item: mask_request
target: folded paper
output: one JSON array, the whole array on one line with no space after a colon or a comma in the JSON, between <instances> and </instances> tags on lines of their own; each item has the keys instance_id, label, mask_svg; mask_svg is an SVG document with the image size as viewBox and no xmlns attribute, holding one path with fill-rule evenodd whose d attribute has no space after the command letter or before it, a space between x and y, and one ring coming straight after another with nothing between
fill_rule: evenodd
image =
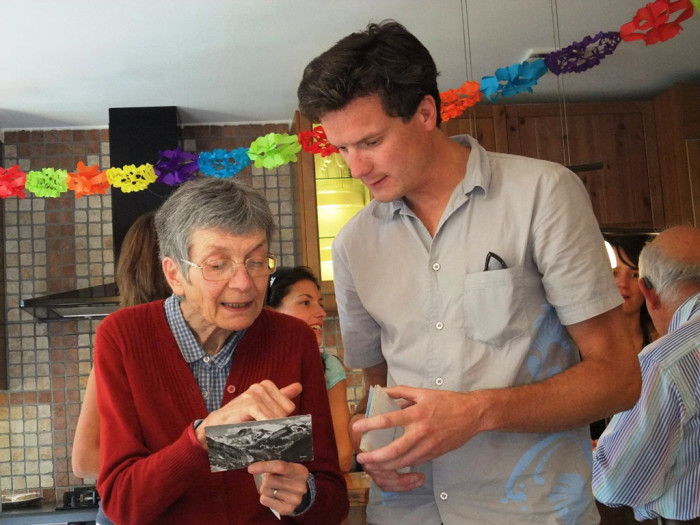
<instances>
[{"instance_id":1,"label":"folded paper","mask_svg":"<svg viewBox=\"0 0 700 525\"><path fill-rule=\"evenodd\" d=\"M338 153L339 151L336 147L330 144L326 136L325 131L322 126L315 126L312 131L301 131L298 135L298 140L303 150L312 154L321 154L322 158L334 153Z\"/></svg>"},{"instance_id":2,"label":"folded paper","mask_svg":"<svg viewBox=\"0 0 700 525\"><path fill-rule=\"evenodd\" d=\"M98 165L87 166L81 161L79 161L75 172L68 173L66 182L69 190L74 191L76 198L80 198L84 195L100 194L104 195L109 187L109 183L105 171L100 171Z\"/></svg>"},{"instance_id":3,"label":"folded paper","mask_svg":"<svg viewBox=\"0 0 700 525\"><path fill-rule=\"evenodd\" d=\"M229 178L233 177L244 168L250 164L251 160L248 155L248 149L243 147L228 151L221 149L216 149L211 152L201 152L198 159L199 168L200 172L208 176L213 176L223 178Z\"/></svg>"},{"instance_id":4,"label":"folded paper","mask_svg":"<svg viewBox=\"0 0 700 525\"><path fill-rule=\"evenodd\" d=\"M121 168L111 168L106 171L107 176L109 181L112 186L119 188L125 193L143 190L156 181L157 177L152 165L148 163L137 167L134 165L128 165Z\"/></svg>"},{"instance_id":5,"label":"folded paper","mask_svg":"<svg viewBox=\"0 0 700 525\"><path fill-rule=\"evenodd\" d=\"M24 190L26 183L26 173L20 171L18 165L15 165L6 170L0 166L0 198L5 199L12 196L16 196L22 199L25 198Z\"/></svg>"},{"instance_id":6,"label":"folded paper","mask_svg":"<svg viewBox=\"0 0 700 525\"><path fill-rule=\"evenodd\" d=\"M575 42L565 48L553 52L544 57L544 61L549 71L557 75L574 72L579 73L587 70L599 64L602 59L613 53L620 42L621 38L619 32L600 32L593 37L587 36L579 42Z\"/></svg>"},{"instance_id":7,"label":"folded paper","mask_svg":"<svg viewBox=\"0 0 700 525\"><path fill-rule=\"evenodd\" d=\"M676 36L683 29L679 23L693 16L693 8L689 0L676 0L672 1L658 0L638 10L632 21L621 26L620 33L622 40L631 41L643 39L646 45L651 45L668 40ZM671 18L675 13L679 13L672 21Z\"/></svg>"},{"instance_id":8,"label":"folded paper","mask_svg":"<svg viewBox=\"0 0 700 525\"><path fill-rule=\"evenodd\" d=\"M493 101L497 100L499 96L504 97L509 97L526 91L532 93L532 88L543 75L548 71L543 59L538 59L531 62L516 63L504 68L500 68L496 71L494 76L486 76L482 78L480 85L480 90L489 100Z\"/></svg>"},{"instance_id":9,"label":"folded paper","mask_svg":"<svg viewBox=\"0 0 700 525\"><path fill-rule=\"evenodd\" d=\"M292 161L296 162L297 158L296 154L301 150L301 146L296 135L270 133L255 140L251 145L248 151L248 156L254 163L256 168L260 168L273 169Z\"/></svg>"},{"instance_id":10,"label":"folded paper","mask_svg":"<svg viewBox=\"0 0 700 525\"><path fill-rule=\"evenodd\" d=\"M459 88L440 93L441 115L441 119L444 123L452 118L456 118L462 115L466 109L478 103L481 98L480 83L475 81L467 81Z\"/></svg>"},{"instance_id":11,"label":"folded paper","mask_svg":"<svg viewBox=\"0 0 700 525\"><path fill-rule=\"evenodd\" d=\"M38 197L52 198L56 198L68 190L67 181L67 170L48 168L44 168L40 171L31 171L27 173L27 176L25 189L31 193Z\"/></svg>"},{"instance_id":12,"label":"folded paper","mask_svg":"<svg viewBox=\"0 0 700 525\"><path fill-rule=\"evenodd\" d=\"M179 146L174 150L165 150L159 151L159 161L155 164L154 169L159 181L170 186L177 186L190 179L195 177L198 169L197 154L182 151Z\"/></svg>"}]
</instances>

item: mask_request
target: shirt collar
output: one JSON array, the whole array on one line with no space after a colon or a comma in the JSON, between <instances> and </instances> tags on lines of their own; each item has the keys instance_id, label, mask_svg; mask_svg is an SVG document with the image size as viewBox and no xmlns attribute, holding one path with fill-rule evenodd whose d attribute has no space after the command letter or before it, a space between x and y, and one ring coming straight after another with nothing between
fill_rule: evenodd
<instances>
[{"instance_id":1,"label":"shirt collar","mask_svg":"<svg viewBox=\"0 0 700 525\"><path fill-rule=\"evenodd\" d=\"M690 297L677 309L672 318L669 328L669 333L674 331L689 320L698 315L700 315L700 291Z\"/></svg>"},{"instance_id":2,"label":"shirt collar","mask_svg":"<svg viewBox=\"0 0 700 525\"><path fill-rule=\"evenodd\" d=\"M180 299L177 295L173 294L165 300L164 306L165 310L166 318L183 357L188 364L195 362L202 359L207 356L185 320L180 307ZM233 354L233 350L244 334L246 330L240 330L231 334L219 352L213 356L209 356L215 365L221 367L230 361Z\"/></svg>"},{"instance_id":3,"label":"shirt collar","mask_svg":"<svg viewBox=\"0 0 700 525\"><path fill-rule=\"evenodd\" d=\"M487 151L472 137L468 135L457 135L450 138L454 141L471 149L467 165L465 176L455 190L450 200L455 205L461 204L476 187L480 188L487 194L491 179L491 169ZM373 211L374 215L380 218L390 218L398 213L405 214L413 214L403 199L398 199L387 203L377 203Z\"/></svg>"}]
</instances>

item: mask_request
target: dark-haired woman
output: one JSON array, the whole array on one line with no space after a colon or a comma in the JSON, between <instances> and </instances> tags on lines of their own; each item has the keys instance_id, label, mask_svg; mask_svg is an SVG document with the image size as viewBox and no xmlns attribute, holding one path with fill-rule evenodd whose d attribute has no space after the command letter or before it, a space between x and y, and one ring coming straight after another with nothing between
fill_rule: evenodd
<instances>
[{"instance_id":1,"label":"dark-haired woman","mask_svg":"<svg viewBox=\"0 0 700 525\"><path fill-rule=\"evenodd\" d=\"M616 260L616 265L613 272L618 289L624 300L622 308L628 323L634 344L638 352L658 337L646 307L643 296L638 284L639 274L638 263L641 250L648 239L647 235L604 235L605 239L612 246Z\"/></svg>"},{"instance_id":2,"label":"dark-haired woman","mask_svg":"<svg viewBox=\"0 0 700 525\"><path fill-rule=\"evenodd\" d=\"M303 266L278 268L271 277L267 298L267 305L279 312L287 314L305 321L315 333L320 348L323 341L323 322L327 314L324 309L318 281L310 269ZM338 358L328 352L320 351L323 360L327 387L339 459L340 469L348 473L352 466L353 452L347 431L349 419L349 413L346 390L346 375L344 367Z\"/></svg>"}]
</instances>

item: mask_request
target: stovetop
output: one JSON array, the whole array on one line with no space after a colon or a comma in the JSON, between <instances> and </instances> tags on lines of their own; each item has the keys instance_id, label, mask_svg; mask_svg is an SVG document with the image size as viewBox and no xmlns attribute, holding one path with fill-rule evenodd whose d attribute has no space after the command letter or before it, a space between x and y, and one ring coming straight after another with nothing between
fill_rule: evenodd
<instances>
[{"instance_id":1,"label":"stovetop","mask_svg":"<svg viewBox=\"0 0 700 525\"><path fill-rule=\"evenodd\" d=\"M84 486L82 487L76 487L74 490L65 492L63 496L62 506L57 506L55 510L66 510L80 508L97 508L100 498L95 486Z\"/></svg>"}]
</instances>

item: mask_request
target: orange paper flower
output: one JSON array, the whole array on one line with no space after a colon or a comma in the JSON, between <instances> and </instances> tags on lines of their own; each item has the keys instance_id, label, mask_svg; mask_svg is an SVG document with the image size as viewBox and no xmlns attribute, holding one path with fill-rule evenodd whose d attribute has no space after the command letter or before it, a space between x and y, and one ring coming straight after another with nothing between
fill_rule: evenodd
<instances>
[{"instance_id":1,"label":"orange paper flower","mask_svg":"<svg viewBox=\"0 0 700 525\"><path fill-rule=\"evenodd\" d=\"M441 111L441 118L444 123L452 118L460 117L467 108L477 104L481 99L480 84L475 81L467 81L459 88L450 90L440 93Z\"/></svg>"},{"instance_id":2,"label":"orange paper flower","mask_svg":"<svg viewBox=\"0 0 700 525\"><path fill-rule=\"evenodd\" d=\"M109 187L109 183L105 171L100 171L97 164L89 167L85 165L81 160L77 165L76 171L68 174L67 181L68 188L75 192L77 198L81 198L83 195L104 194Z\"/></svg>"}]
</instances>

